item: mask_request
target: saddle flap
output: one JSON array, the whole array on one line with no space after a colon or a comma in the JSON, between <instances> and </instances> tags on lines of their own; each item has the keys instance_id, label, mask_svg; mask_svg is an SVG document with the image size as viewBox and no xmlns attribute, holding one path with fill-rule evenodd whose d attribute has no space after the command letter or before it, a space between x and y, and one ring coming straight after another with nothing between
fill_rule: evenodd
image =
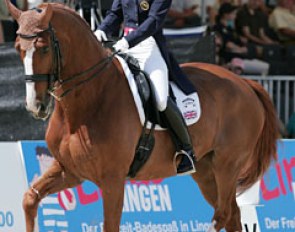
<instances>
[{"instance_id":1,"label":"saddle flap","mask_svg":"<svg viewBox=\"0 0 295 232\"><path fill-rule=\"evenodd\" d=\"M170 85L173 92L173 97L176 101L177 105L182 113L187 125L189 126L197 122L201 115L201 110L199 98L197 92L194 92L188 95L185 94L174 82L170 81ZM131 71L125 60L121 56L116 56L120 63L123 69L129 84L130 90L132 93L134 100L136 106L139 114L140 120L142 125L144 125L146 118L150 119L146 114L145 107L145 103L141 100L142 98L140 95L140 87L138 87L137 82L134 77L134 75ZM154 120L149 120L148 127L151 128L152 123L156 121L157 123L155 130L163 130L167 128L159 124L160 120L159 112L156 109L154 100L153 106L148 108L152 110L157 116L155 116ZM139 86L145 86L144 84ZM147 82L150 86L152 85ZM152 114L148 113L149 116ZM141 81L145 82L144 80Z\"/></svg>"}]
</instances>

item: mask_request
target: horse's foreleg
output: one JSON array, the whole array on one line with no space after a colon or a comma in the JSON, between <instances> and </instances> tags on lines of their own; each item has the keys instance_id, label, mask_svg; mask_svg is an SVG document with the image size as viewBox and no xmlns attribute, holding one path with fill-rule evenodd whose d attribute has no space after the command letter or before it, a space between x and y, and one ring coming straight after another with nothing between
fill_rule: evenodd
<instances>
[{"instance_id":1,"label":"horse's foreleg","mask_svg":"<svg viewBox=\"0 0 295 232\"><path fill-rule=\"evenodd\" d=\"M192 174L193 179L196 181L203 195L206 200L211 206L215 208L217 204L217 187L215 177L215 175L213 171L212 162L212 156L214 155L214 151L205 156L199 161L196 164L197 173Z\"/></svg>"},{"instance_id":2,"label":"horse's foreleg","mask_svg":"<svg viewBox=\"0 0 295 232\"><path fill-rule=\"evenodd\" d=\"M104 178L102 182L101 188L103 196L104 218L104 232L119 232L119 228L121 217L123 205L124 194L124 190L125 176L116 177L114 176L109 176L105 178Z\"/></svg>"},{"instance_id":3,"label":"horse's foreleg","mask_svg":"<svg viewBox=\"0 0 295 232\"><path fill-rule=\"evenodd\" d=\"M80 183L79 179L64 170L57 161L54 161L51 167L40 177L24 195L23 202L23 208L25 213L26 227L26 232L34 232L34 222L37 212L38 205L43 198L49 194L55 193L64 189L67 188L73 187Z\"/></svg>"},{"instance_id":4,"label":"horse's foreleg","mask_svg":"<svg viewBox=\"0 0 295 232\"><path fill-rule=\"evenodd\" d=\"M212 159L214 155L214 151L210 153L205 155L201 160L197 162L196 167L197 172L193 174L192 175L193 179L197 182L200 189L204 197L209 204L216 210L218 198L217 193L217 186L215 176L215 174L213 170ZM213 221L211 226L207 232L216 232L215 226L217 222Z\"/></svg>"}]
</instances>

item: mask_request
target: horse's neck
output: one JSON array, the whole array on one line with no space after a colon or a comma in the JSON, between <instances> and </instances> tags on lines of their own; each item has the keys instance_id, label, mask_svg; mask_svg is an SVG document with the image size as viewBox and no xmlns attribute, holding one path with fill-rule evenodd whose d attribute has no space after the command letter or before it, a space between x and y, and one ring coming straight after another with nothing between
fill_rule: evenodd
<instances>
[{"instance_id":1,"label":"horse's neck","mask_svg":"<svg viewBox=\"0 0 295 232\"><path fill-rule=\"evenodd\" d=\"M84 72L79 78L69 82L61 87L63 92L70 88L75 88L67 96L63 98L62 102L58 103L64 112L63 116L65 121L71 128L75 128L84 121L87 120L87 113L93 113L93 110L101 106L101 99L98 97L102 87L107 85L100 76L95 78L94 79L79 86L75 86L78 82L88 78L94 73L92 72L85 72L88 69L93 66L108 55L97 41L92 33L83 21L71 13L65 15L62 9L56 9L55 14L52 20L53 28L55 29L60 45L62 58L61 79L64 80Z\"/></svg>"},{"instance_id":2,"label":"horse's neck","mask_svg":"<svg viewBox=\"0 0 295 232\"><path fill-rule=\"evenodd\" d=\"M119 73L116 68L114 64L111 63L108 67L104 69L100 74L90 81L85 83L78 87L71 93L64 98L60 104L64 112L64 118L71 132L75 131L82 125L83 125L95 122L104 124L107 119L114 117L114 121L118 115L113 113L118 109L115 108L119 105L123 105L127 103L122 103L124 100L120 97L124 94L121 92L128 91L128 87L125 80Z\"/></svg>"},{"instance_id":3,"label":"horse's neck","mask_svg":"<svg viewBox=\"0 0 295 232\"><path fill-rule=\"evenodd\" d=\"M62 58L62 62L61 79L65 79L76 74L80 73L84 71L96 63L105 56L106 56L103 52L102 46L97 42L94 35L88 27L86 23L78 17L72 13L62 14L62 9L57 9L55 16L52 21L57 32L60 45Z\"/></svg>"}]
</instances>

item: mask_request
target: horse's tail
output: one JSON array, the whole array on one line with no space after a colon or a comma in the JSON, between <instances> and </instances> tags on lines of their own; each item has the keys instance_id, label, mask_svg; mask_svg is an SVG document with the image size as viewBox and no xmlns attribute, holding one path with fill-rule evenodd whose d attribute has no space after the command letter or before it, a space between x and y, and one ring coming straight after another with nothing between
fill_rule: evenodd
<instances>
[{"instance_id":1,"label":"horse's tail","mask_svg":"<svg viewBox=\"0 0 295 232\"><path fill-rule=\"evenodd\" d=\"M239 180L239 185L238 187L241 192L247 189L260 179L270 166L272 161L277 160L277 148L276 144L279 133L279 123L275 109L271 100L268 94L260 84L254 81L250 80L244 79L245 81L254 91L263 105L265 118L263 128L261 133L259 137L250 163L245 170L243 170L241 178Z\"/></svg>"}]
</instances>

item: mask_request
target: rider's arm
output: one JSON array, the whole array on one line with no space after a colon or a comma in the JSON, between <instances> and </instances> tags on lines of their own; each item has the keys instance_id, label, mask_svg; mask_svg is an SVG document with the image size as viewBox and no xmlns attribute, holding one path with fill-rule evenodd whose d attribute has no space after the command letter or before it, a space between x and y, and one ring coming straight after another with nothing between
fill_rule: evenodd
<instances>
[{"instance_id":1,"label":"rider's arm","mask_svg":"<svg viewBox=\"0 0 295 232\"><path fill-rule=\"evenodd\" d=\"M121 0L114 0L110 11L108 11L108 13L106 17L103 21L99 27L99 29L103 31L108 35L116 34L118 31L122 22L123 22L123 14L122 9Z\"/></svg>"},{"instance_id":2,"label":"rider's arm","mask_svg":"<svg viewBox=\"0 0 295 232\"><path fill-rule=\"evenodd\" d=\"M155 0L151 5L151 6L148 17L136 30L128 34L125 38L128 42L130 48L136 45L147 38L155 34L158 30L162 28L164 21L171 4L171 0Z\"/></svg>"}]
</instances>

